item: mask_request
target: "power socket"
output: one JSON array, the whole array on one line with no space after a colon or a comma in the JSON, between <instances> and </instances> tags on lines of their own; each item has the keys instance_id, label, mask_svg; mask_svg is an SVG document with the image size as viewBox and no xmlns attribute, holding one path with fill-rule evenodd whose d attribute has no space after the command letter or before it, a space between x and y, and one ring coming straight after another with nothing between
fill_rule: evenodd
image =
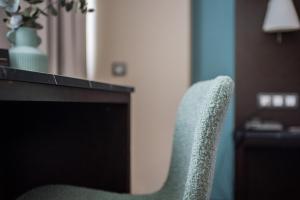
<instances>
[{"instance_id":1,"label":"power socket","mask_svg":"<svg viewBox=\"0 0 300 200\"><path fill-rule=\"evenodd\" d=\"M296 94L288 94L286 95L285 96L285 106L289 108L296 108L298 107L298 103L299 99L298 101L299 96Z\"/></svg>"}]
</instances>

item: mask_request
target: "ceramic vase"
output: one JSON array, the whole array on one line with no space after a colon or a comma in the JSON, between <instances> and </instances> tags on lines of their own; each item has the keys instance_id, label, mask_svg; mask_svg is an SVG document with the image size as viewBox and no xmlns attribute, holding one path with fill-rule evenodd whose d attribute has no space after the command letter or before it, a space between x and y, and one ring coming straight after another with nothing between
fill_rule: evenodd
<instances>
[{"instance_id":1,"label":"ceramic vase","mask_svg":"<svg viewBox=\"0 0 300 200\"><path fill-rule=\"evenodd\" d=\"M9 51L10 57L10 66L14 68L25 70L40 72L47 73L48 71L48 59L47 55L42 52L38 47L41 43L41 40L37 33L36 29L25 27L21 27L15 31L11 31L7 33L7 37L10 42L12 46Z\"/></svg>"}]
</instances>

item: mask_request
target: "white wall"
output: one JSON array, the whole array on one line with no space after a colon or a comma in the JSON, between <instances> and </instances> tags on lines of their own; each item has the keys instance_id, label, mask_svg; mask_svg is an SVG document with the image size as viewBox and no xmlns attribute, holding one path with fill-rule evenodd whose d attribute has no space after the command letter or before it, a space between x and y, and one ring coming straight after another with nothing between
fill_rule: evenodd
<instances>
[{"instance_id":1,"label":"white wall","mask_svg":"<svg viewBox=\"0 0 300 200\"><path fill-rule=\"evenodd\" d=\"M96 78L97 80L130 85L134 86L136 90L133 95L132 116L132 193L148 193L159 189L162 185L166 177L169 164L172 139L176 110L181 97L188 86L190 82L190 0L102 0L97 2L98 27L98 63ZM128 66L128 76L121 78L116 78L111 75L111 63L115 61L127 62Z\"/></svg>"}]
</instances>

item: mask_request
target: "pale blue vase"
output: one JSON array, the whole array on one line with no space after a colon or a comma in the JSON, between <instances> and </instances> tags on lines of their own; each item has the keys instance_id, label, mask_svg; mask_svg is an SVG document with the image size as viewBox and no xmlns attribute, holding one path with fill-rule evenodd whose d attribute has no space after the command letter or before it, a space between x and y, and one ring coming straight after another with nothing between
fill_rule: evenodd
<instances>
[{"instance_id":1,"label":"pale blue vase","mask_svg":"<svg viewBox=\"0 0 300 200\"><path fill-rule=\"evenodd\" d=\"M47 55L43 53L40 49L36 48L41 44L41 40L37 33L36 29L25 27L21 27L15 31L11 31L7 33L7 39L11 42L12 46L9 51L10 55L10 66L14 68L25 70L40 72L47 73L48 71L48 59Z\"/></svg>"}]
</instances>

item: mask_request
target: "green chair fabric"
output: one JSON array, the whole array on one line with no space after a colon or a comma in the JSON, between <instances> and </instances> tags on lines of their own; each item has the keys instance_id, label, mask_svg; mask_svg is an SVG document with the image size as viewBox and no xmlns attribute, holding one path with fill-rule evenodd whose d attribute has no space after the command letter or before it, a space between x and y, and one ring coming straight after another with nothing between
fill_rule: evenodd
<instances>
[{"instance_id":1,"label":"green chair fabric","mask_svg":"<svg viewBox=\"0 0 300 200\"><path fill-rule=\"evenodd\" d=\"M120 194L74 186L58 185L43 186L32 190L19 197L18 200L184 200L205 200L209 199L215 161L215 155L221 124L232 94L233 86L233 82L231 78L225 76L221 76L211 80L197 83L188 90L183 98L177 113L176 125L174 138L171 164L167 180L161 190L153 194L141 195Z\"/></svg>"}]
</instances>

